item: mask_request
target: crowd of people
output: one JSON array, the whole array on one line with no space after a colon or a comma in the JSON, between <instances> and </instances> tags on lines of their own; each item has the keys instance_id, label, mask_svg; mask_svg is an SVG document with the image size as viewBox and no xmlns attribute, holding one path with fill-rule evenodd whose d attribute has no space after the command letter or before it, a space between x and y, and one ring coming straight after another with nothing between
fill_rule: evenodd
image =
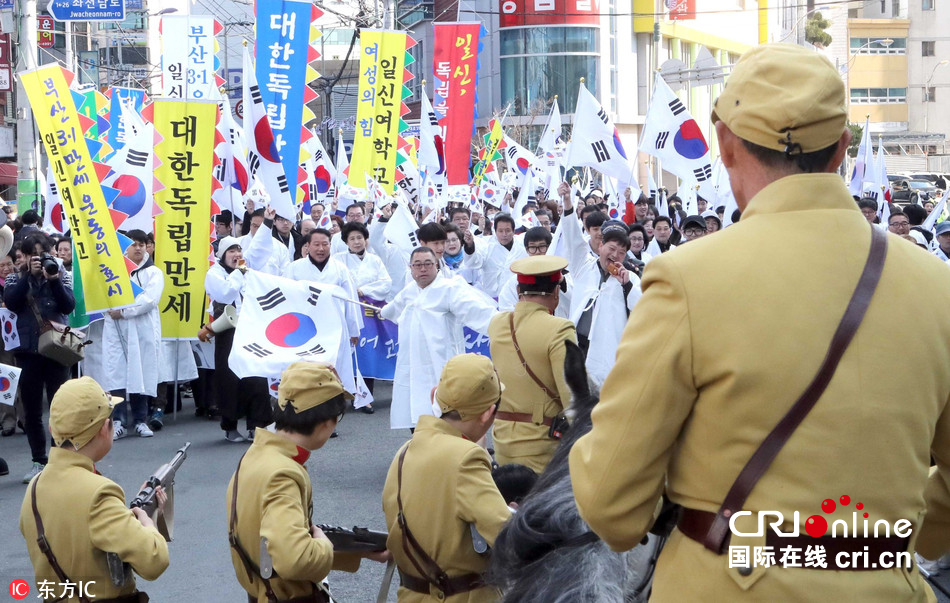
<instances>
[{"instance_id":1,"label":"crowd of people","mask_svg":"<svg viewBox=\"0 0 950 603\"><path fill-rule=\"evenodd\" d=\"M400 600L492 600L498 595L481 580L487 562L477 549L480 538L490 546L518 503L506 499L491 478L492 457L479 444L493 427L498 435L495 461L542 474L569 424L563 350L576 344L603 396L593 412L593 429L570 450L573 496L591 530L614 550L629 550L646 537L664 492L685 509L666 551L690 560L696 576L660 564L655 587L671 600L744 596L780 599L799 589L797 574L781 574L749 591L762 576L750 563L734 569L723 556L731 513L725 494L740 485L746 497L776 456L749 482L735 476L792 403L778 403L808 385L814 358L839 356L819 373L836 404L821 404L748 500L749 508L795 512L839 489L862 491L863 504L890 518L912 518L918 550L932 557L947 553L947 402L950 395L950 324L932 308L950 293L944 267L897 236L950 264L950 223L923 226L934 207L883 204L850 197L837 171L849 143L840 77L827 60L798 47L768 44L745 54L712 115L739 211L730 216L700 197L696 214L686 215L673 195L660 211L659 195L611 200L597 187L582 196L566 181L554 191L513 191L500 208L450 205L434 214L417 204L410 208L419 224L411 251L387 239L395 205L343 199L328 207L316 202L298 222L277 215L264 197L249 198L245 216L217 215L214 261L205 278L213 320L241 310L247 270L340 287L351 300L362 296L384 302L378 316L400 325L390 424L414 433L394 458L381 497L389 531L388 551L356 555L399 565ZM23 421L33 453L32 496L46 464L71 447L94 462L129 431L149 438L174 403L168 384L192 381L197 414L217 418L228 442L253 441L227 488L229 530L234 570L251 601L327 601L320 580L334 567L355 570L359 561L336 553L312 522L312 489L304 462L331 437L357 386L352 375L317 363L297 362L286 369L274 400L263 377L238 377L229 367L233 330L214 337L214 368L199 367L190 349L161 341L157 305L164 277L151 260L148 234L132 230L126 256L137 266L131 276L142 287L132 307L109 312L89 330L102 340L100 370L87 357L84 368L111 396L82 380L70 381L72 401L92 419L78 424L59 390L70 374L35 352L39 319L66 321L75 304L69 276L69 246L38 231L35 211L14 229L13 266L4 277L3 301L17 316ZM874 594L923 600L917 579L879 570L848 590L834 572L808 574L820 592ZM836 366L850 342L831 338L842 307L850 318L855 299L873 303L852 355ZM134 525L128 528L150 547L151 557L127 559L146 578L167 567L167 548ZM911 309L927 320L916 341L891 332L892 308ZM347 304L343 327L347 363L359 341L362 320L356 305ZM492 359L466 352L463 326L489 336ZM56 448L48 458L42 423L44 387L52 405L50 422ZM871 434L889 447L853 446L839 454L832 443ZM884 383L897 351L913 356L912 368ZM788 110L773 110L771 87L802 85L781 98ZM908 539L874 536L875 546L908 551ZM51 574L26 529L37 576ZM103 594L115 597L136 592L133 582ZM866 490L883 476L901 488ZM895 401L916 387L921 395L899 406ZM67 249L48 270L47 252ZM856 331L865 316L840 322ZM31 517L27 495L21 517ZM619 205L623 219L609 218Z\"/></svg>"}]
</instances>

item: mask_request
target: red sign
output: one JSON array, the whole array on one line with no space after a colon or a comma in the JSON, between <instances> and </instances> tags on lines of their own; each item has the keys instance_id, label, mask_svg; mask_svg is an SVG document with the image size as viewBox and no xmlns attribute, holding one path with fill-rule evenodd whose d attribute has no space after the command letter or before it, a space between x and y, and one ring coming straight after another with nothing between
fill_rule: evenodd
<instances>
[{"instance_id":1,"label":"red sign","mask_svg":"<svg viewBox=\"0 0 950 603\"><path fill-rule=\"evenodd\" d=\"M12 91L11 42L9 34L0 34L0 91Z\"/></svg>"},{"instance_id":2,"label":"red sign","mask_svg":"<svg viewBox=\"0 0 950 603\"><path fill-rule=\"evenodd\" d=\"M436 82L434 108L445 116L439 123L443 130L445 169L448 185L469 184L470 147L474 124L477 60L481 23L434 23L433 69Z\"/></svg>"},{"instance_id":3,"label":"red sign","mask_svg":"<svg viewBox=\"0 0 950 603\"><path fill-rule=\"evenodd\" d=\"M695 0L666 0L666 5L669 9L669 18L672 20L690 20L695 19L696 8L695 7Z\"/></svg>"},{"instance_id":4,"label":"red sign","mask_svg":"<svg viewBox=\"0 0 950 603\"><path fill-rule=\"evenodd\" d=\"M600 0L499 0L501 28L518 26L578 24L599 25Z\"/></svg>"},{"instance_id":5,"label":"red sign","mask_svg":"<svg viewBox=\"0 0 950 603\"><path fill-rule=\"evenodd\" d=\"M41 48L52 48L54 44L54 19L50 16L37 16L38 40L38 46Z\"/></svg>"}]
</instances>

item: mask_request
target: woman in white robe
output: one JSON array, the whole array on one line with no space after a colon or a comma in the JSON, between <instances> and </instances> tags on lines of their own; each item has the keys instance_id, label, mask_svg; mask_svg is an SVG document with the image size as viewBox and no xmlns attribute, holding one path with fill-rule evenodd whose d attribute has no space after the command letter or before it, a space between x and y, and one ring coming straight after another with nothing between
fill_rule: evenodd
<instances>
[{"instance_id":1,"label":"woman in white robe","mask_svg":"<svg viewBox=\"0 0 950 603\"><path fill-rule=\"evenodd\" d=\"M336 253L332 256L337 258L349 269L357 291L358 295L381 301L385 300L390 291L392 280L382 261L378 256L367 249L369 238L369 232L365 225L355 222L351 222L344 225L341 235L346 244L347 250L341 253Z\"/></svg>"},{"instance_id":2,"label":"woman in white robe","mask_svg":"<svg viewBox=\"0 0 950 603\"><path fill-rule=\"evenodd\" d=\"M430 392L437 384L444 364L454 356L465 352L464 325L482 334L487 334L489 322L496 311L494 301L459 278L447 278L439 270L433 279L423 288L413 270L414 279L394 299L381 310L381 317L399 324L399 344L393 389L391 412L391 429L414 428L420 415L432 415ZM416 253L411 261L418 262L428 254ZM432 256L434 270L436 257Z\"/></svg>"}]
</instances>

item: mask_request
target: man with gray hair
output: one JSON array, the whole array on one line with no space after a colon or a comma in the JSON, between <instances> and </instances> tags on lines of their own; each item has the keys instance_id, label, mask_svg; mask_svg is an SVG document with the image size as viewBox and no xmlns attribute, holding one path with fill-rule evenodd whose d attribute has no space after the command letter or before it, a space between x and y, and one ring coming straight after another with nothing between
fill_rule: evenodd
<instances>
[{"instance_id":1,"label":"man with gray hair","mask_svg":"<svg viewBox=\"0 0 950 603\"><path fill-rule=\"evenodd\" d=\"M736 64L712 112L720 150L743 219L715 236L698 239L652 260L642 282L643 294L631 316L592 417L593 430L579 439L569 454L572 486L581 516L614 551L633 549L651 528L662 495L684 509L657 563L651 601L722 601L933 600L933 594L912 563L913 551L933 559L950 550L950 318L935 300L950 299L946 265L911 243L868 225L837 172L849 145L845 89L838 71L823 55L796 45L770 44L749 49ZM895 315L914 315L916 327L892 328ZM904 369L893 371L895 357Z\"/></svg>"}]
</instances>

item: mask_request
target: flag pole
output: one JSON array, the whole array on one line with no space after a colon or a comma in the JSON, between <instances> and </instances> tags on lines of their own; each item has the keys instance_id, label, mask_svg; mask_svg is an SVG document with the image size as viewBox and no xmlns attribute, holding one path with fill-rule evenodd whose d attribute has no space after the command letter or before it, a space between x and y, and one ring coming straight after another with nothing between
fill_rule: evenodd
<instances>
[{"instance_id":1,"label":"flag pole","mask_svg":"<svg viewBox=\"0 0 950 603\"><path fill-rule=\"evenodd\" d=\"M330 294L335 298L345 302L358 305L378 312L381 308L373 305L364 303L356 300L351 299L335 294Z\"/></svg>"}]
</instances>

